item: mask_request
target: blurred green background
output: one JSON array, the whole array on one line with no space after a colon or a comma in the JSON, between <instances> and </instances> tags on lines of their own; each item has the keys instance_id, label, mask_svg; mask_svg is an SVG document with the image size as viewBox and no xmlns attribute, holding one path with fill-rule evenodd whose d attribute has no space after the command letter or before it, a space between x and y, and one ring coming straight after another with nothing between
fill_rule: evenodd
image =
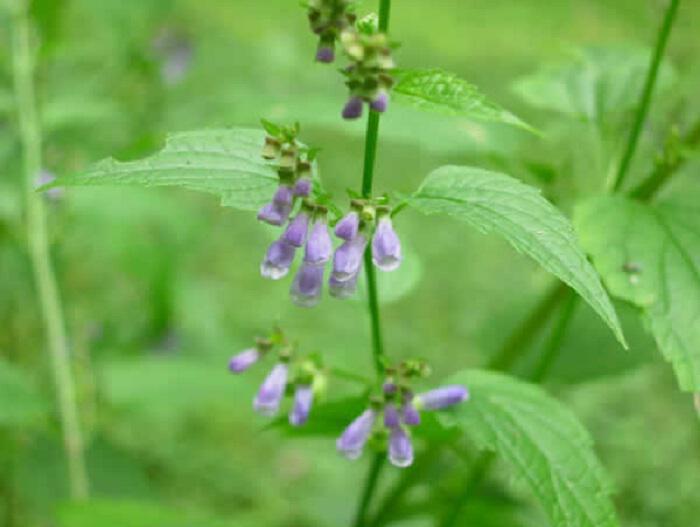
<instances>
[{"instance_id":1,"label":"blurred green background","mask_svg":"<svg viewBox=\"0 0 700 527\"><path fill-rule=\"evenodd\" d=\"M306 350L323 352L329 364L370 372L368 319L362 302L327 299L315 310L298 309L288 300L288 284L261 280L257 267L273 234L248 214L221 208L215 199L181 190L72 189L50 204L51 235L79 390L81 417L86 432L93 501L82 505L69 504L59 427L54 410L52 383L24 240L20 150L12 92L9 16L0 16L0 526L309 526L348 525L367 465L338 458L332 437L287 440L254 415L250 403L265 366L234 379L226 370L227 358L278 322ZM347 187L359 187L364 123L348 124L338 118L346 94L336 70L312 63L316 43L296 0L34 0L31 13L41 34L37 80L45 139L45 168L61 176L109 155L131 160L157 149L168 131L224 126L256 126L260 117L302 123L302 141L321 147L320 165L327 187L341 200ZM604 124L531 106L513 87L516 80L581 48L642 49L653 41L665 3L652 0L396 0L392 15L392 37L403 44L395 56L403 67L439 67L461 74L493 99L545 132L542 138L518 130L392 108L382 123L376 191L412 192L430 170L446 163L475 164L508 172L538 186L568 213L575 199L601 190L629 123L627 116ZM613 476L621 522L625 527L693 527L700 516L700 432L691 399L677 391L674 380L630 308L618 306L632 350L624 352L587 306L578 310L548 387L573 407L596 439L598 453ZM387 352L396 359L420 356L432 361L434 383L457 369L482 365L544 293L552 279L504 242L442 219L406 213L396 221L408 256L399 276L380 277ZM669 50L671 77L655 108L631 177L646 174L669 126L698 116L700 3L683 2ZM463 512L462 524L500 527L545 525L531 499L499 469ZM437 488L448 502L464 469L448 458L437 475L418 485L409 498L419 504L429 488ZM445 504L435 500L393 524L409 526L433 525L430 514ZM668 192L697 192L699 163L692 161ZM329 400L355 393L353 384L333 383ZM374 1L359 3L362 14L376 8ZM388 485L398 472L392 468L384 481Z\"/></svg>"}]
</instances>

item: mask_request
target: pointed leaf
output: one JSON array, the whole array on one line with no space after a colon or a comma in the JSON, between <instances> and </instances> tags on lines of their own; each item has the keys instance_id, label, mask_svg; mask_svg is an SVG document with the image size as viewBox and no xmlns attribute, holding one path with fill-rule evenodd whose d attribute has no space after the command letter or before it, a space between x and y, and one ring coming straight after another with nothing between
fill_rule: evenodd
<instances>
[{"instance_id":1,"label":"pointed leaf","mask_svg":"<svg viewBox=\"0 0 700 527\"><path fill-rule=\"evenodd\" d=\"M471 400L440 416L444 421L457 423L466 435L473 439L479 447L494 451L512 467L517 479L525 483L533 492L549 518L553 527L614 527L618 524L610 497L611 488L605 473L594 452L591 438L574 414L538 387L501 374L483 371L463 371L452 376L448 382L469 386Z\"/></svg>"},{"instance_id":2,"label":"pointed leaf","mask_svg":"<svg viewBox=\"0 0 700 527\"><path fill-rule=\"evenodd\" d=\"M612 294L641 308L648 327L667 361L672 362L681 390L700 392L700 207L666 203L650 205L622 197L603 197L587 201L576 210L575 221L583 245L591 255L594 263Z\"/></svg>"},{"instance_id":3,"label":"pointed leaf","mask_svg":"<svg viewBox=\"0 0 700 527\"><path fill-rule=\"evenodd\" d=\"M408 200L410 205L427 214L442 213L465 221L485 233L493 231L504 237L519 251L528 255L579 293L593 308L612 330L619 341L626 345L616 313L596 273L579 245L569 220L540 194L539 190L506 175L473 167L445 166L432 172L413 196Z\"/></svg>"}]
</instances>

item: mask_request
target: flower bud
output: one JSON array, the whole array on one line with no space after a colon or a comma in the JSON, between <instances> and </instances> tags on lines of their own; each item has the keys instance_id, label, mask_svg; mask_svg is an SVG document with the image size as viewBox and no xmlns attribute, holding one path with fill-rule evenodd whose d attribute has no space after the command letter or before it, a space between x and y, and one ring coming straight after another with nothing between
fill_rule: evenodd
<instances>
[{"instance_id":1,"label":"flower bud","mask_svg":"<svg viewBox=\"0 0 700 527\"><path fill-rule=\"evenodd\" d=\"M414 458L413 447L410 439L405 431L402 427L399 426L392 428L389 443L389 459L392 464L400 468L404 468L410 466L413 462Z\"/></svg>"},{"instance_id":2,"label":"flower bud","mask_svg":"<svg viewBox=\"0 0 700 527\"><path fill-rule=\"evenodd\" d=\"M401 413L401 418L403 423L410 426L415 426L419 425L421 421L420 414L411 402L407 402L402 406Z\"/></svg>"},{"instance_id":3,"label":"flower bud","mask_svg":"<svg viewBox=\"0 0 700 527\"><path fill-rule=\"evenodd\" d=\"M293 192L296 197L307 197L310 195L312 188L312 183L310 179L303 178L296 181L294 187Z\"/></svg>"},{"instance_id":4,"label":"flower bud","mask_svg":"<svg viewBox=\"0 0 700 527\"><path fill-rule=\"evenodd\" d=\"M281 170L288 171L293 171L295 167L296 163L296 148L293 146L286 146L282 148L279 162L279 166Z\"/></svg>"},{"instance_id":5,"label":"flower bud","mask_svg":"<svg viewBox=\"0 0 700 527\"><path fill-rule=\"evenodd\" d=\"M283 239L288 243L296 247L301 247L305 242L307 235L309 223L309 215L307 211L302 210L289 224L283 235Z\"/></svg>"},{"instance_id":6,"label":"flower bud","mask_svg":"<svg viewBox=\"0 0 700 527\"><path fill-rule=\"evenodd\" d=\"M260 414L268 417L277 414L281 400L284 395L287 381L288 371L287 364L279 363L272 370L262 384L256 397L254 403L254 409Z\"/></svg>"},{"instance_id":7,"label":"flower bud","mask_svg":"<svg viewBox=\"0 0 700 527\"><path fill-rule=\"evenodd\" d=\"M293 302L300 307L314 307L320 300L322 290L324 269L323 265L317 265L304 262L298 270L290 289L290 294Z\"/></svg>"},{"instance_id":8,"label":"flower bud","mask_svg":"<svg viewBox=\"0 0 700 527\"><path fill-rule=\"evenodd\" d=\"M400 416L398 411L396 407L393 403L388 403L384 409L384 425L389 428L394 428L400 426Z\"/></svg>"},{"instance_id":9,"label":"flower bud","mask_svg":"<svg viewBox=\"0 0 700 527\"><path fill-rule=\"evenodd\" d=\"M466 387L459 385L451 385L449 386L441 387L416 396L414 399L414 403L418 409L435 410L440 410L459 403L468 399L469 393Z\"/></svg>"},{"instance_id":10,"label":"flower bud","mask_svg":"<svg viewBox=\"0 0 700 527\"><path fill-rule=\"evenodd\" d=\"M350 211L335 225L335 235L340 238L347 241L354 239L357 235L359 227L359 215L357 211Z\"/></svg>"},{"instance_id":11,"label":"flower bud","mask_svg":"<svg viewBox=\"0 0 700 527\"><path fill-rule=\"evenodd\" d=\"M333 276L336 281L340 282L347 281L357 276L362 264L363 259L363 255L367 241L366 237L362 234L358 234L354 239L344 242L335 252L333 262Z\"/></svg>"},{"instance_id":12,"label":"flower bud","mask_svg":"<svg viewBox=\"0 0 700 527\"><path fill-rule=\"evenodd\" d=\"M316 54L316 61L322 63L332 63L335 58L335 53L333 45L333 41L325 42L322 40L319 44Z\"/></svg>"},{"instance_id":13,"label":"flower bud","mask_svg":"<svg viewBox=\"0 0 700 527\"><path fill-rule=\"evenodd\" d=\"M281 239L272 243L268 249L266 256L261 265L261 276L274 280L278 280L286 276L293 261L295 253L295 247L285 241L285 240Z\"/></svg>"},{"instance_id":14,"label":"flower bud","mask_svg":"<svg viewBox=\"0 0 700 527\"><path fill-rule=\"evenodd\" d=\"M262 152L262 157L266 159L271 160L277 158L280 153L280 145L279 141L275 138L267 136L265 139L265 141Z\"/></svg>"},{"instance_id":15,"label":"flower bud","mask_svg":"<svg viewBox=\"0 0 700 527\"><path fill-rule=\"evenodd\" d=\"M400 241L396 233L393 228L392 222L390 217L387 215L380 218L372 242L372 256L374 264L382 271L393 271L399 267L402 258Z\"/></svg>"},{"instance_id":16,"label":"flower bud","mask_svg":"<svg viewBox=\"0 0 700 527\"><path fill-rule=\"evenodd\" d=\"M364 103L361 97L355 96L351 96L344 107L342 113L342 118L349 120L360 118L362 116Z\"/></svg>"},{"instance_id":17,"label":"flower bud","mask_svg":"<svg viewBox=\"0 0 700 527\"><path fill-rule=\"evenodd\" d=\"M251 348L246 350L245 350L232 357L229 363L229 370L234 373L242 373L258 361L260 357L259 351L255 348Z\"/></svg>"},{"instance_id":18,"label":"flower bud","mask_svg":"<svg viewBox=\"0 0 700 527\"><path fill-rule=\"evenodd\" d=\"M353 460L359 458L372 430L376 416L375 410L367 409L358 417L345 429L340 438L336 441L337 450L349 459Z\"/></svg>"},{"instance_id":19,"label":"flower bud","mask_svg":"<svg viewBox=\"0 0 700 527\"><path fill-rule=\"evenodd\" d=\"M311 385L303 384L297 386L295 391L293 407L289 415L289 421L292 426L300 426L306 423L313 403L313 390Z\"/></svg>"},{"instance_id":20,"label":"flower bud","mask_svg":"<svg viewBox=\"0 0 700 527\"><path fill-rule=\"evenodd\" d=\"M370 105L372 109L376 111L381 113L385 112L388 106L389 98L387 91L381 90L377 95L372 101Z\"/></svg>"}]
</instances>

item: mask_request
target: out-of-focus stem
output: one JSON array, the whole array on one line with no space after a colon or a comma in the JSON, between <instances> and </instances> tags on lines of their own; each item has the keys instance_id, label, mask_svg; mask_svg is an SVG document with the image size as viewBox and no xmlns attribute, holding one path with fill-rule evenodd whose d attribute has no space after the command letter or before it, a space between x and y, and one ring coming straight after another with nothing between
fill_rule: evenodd
<instances>
[{"instance_id":1,"label":"out-of-focus stem","mask_svg":"<svg viewBox=\"0 0 700 527\"><path fill-rule=\"evenodd\" d=\"M71 495L74 500L85 499L88 495L88 479L73 378L71 370L61 302L50 258L46 214L42 196L34 192L35 180L41 168L42 144L40 125L37 113L34 84L34 59L31 42L31 30L26 0L19 0L13 20L13 72L18 118L23 155L27 240L37 295L46 334L46 342L50 357L56 391L58 411L62 427L64 445L67 459Z\"/></svg>"}]
</instances>

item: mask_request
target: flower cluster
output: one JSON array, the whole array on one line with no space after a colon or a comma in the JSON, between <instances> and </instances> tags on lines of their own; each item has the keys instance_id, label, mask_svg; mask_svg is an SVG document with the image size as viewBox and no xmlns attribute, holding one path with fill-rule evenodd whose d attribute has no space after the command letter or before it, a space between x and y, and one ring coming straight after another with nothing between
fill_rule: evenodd
<instances>
[{"instance_id":1,"label":"flower cluster","mask_svg":"<svg viewBox=\"0 0 700 527\"><path fill-rule=\"evenodd\" d=\"M294 352L293 346L289 345L281 332L277 329L270 337L257 339L255 346L233 356L229 362L229 370L236 374L242 373L270 353L277 353L277 362L265 379L260 387L253 404L255 411L264 416L271 417L276 415L286 394L293 393L293 404L288 416L289 423L294 426L301 426L307 422L313 403L314 395L321 390L324 383L324 376L317 361L310 358L299 358Z\"/></svg>"},{"instance_id":2,"label":"flower cluster","mask_svg":"<svg viewBox=\"0 0 700 527\"><path fill-rule=\"evenodd\" d=\"M335 60L335 44L341 33L348 28L354 25L356 18L352 10L352 3L347 0L309 0L307 4L310 27L315 34L319 36L319 41L316 54L316 62L331 63Z\"/></svg>"},{"instance_id":3,"label":"flower cluster","mask_svg":"<svg viewBox=\"0 0 700 527\"><path fill-rule=\"evenodd\" d=\"M402 259L401 244L391 221L391 208L386 205L384 200L352 200L350 211L336 223L334 233L342 242L334 252L329 229L328 208L311 197L313 186L310 153L295 142L298 128L291 129L278 127L265 123L268 132L263 149L263 157L276 162L280 183L271 201L259 210L258 219L274 226L286 226L281 236L270 245L261 264L262 277L278 280L287 275L294 261L297 249L304 247L304 256L291 285L290 294L295 304L304 307L313 307L320 301L326 265L332 259L332 270L329 280L330 295L339 298L346 298L354 294L366 247L371 242L373 263L382 271L392 271L398 268Z\"/></svg>"},{"instance_id":4,"label":"flower cluster","mask_svg":"<svg viewBox=\"0 0 700 527\"><path fill-rule=\"evenodd\" d=\"M469 395L466 387L459 385L446 386L416 395L410 385L410 378L419 375L422 365L417 370L414 366L416 362L402 363L397 376L388 370L388 376L383 386L381 395L371 398L369 407L350 423L336 442L337 450L349 459L356 459L360 457L366 444L370 441L380 449L388 451L388 458L393 465L403 468L413 464L414 454L409 428L419 425L421 421L420 410L440 410L467 400Z\"/></svg>"},{"instance_id":5,"label":"flower cluster","mask_svg":"<svg viewBox=\"0 0 700 527\"><path fill-rule=\"evenodd\" d=\"M387 110L389 99L389 91L394 83L391 73L395 66L392 56L391 48L386 34L378 31L373 20L369 20L358 24L356 28L347 29L341 34L340 38L344 51L352 63L342 71L346 78L346 84L350 92L350 96L342 112L343 119L356 119L362 116L364 103L369 104L372 109L378 112L383 112Z\"/></svg>"}]
</instances>

